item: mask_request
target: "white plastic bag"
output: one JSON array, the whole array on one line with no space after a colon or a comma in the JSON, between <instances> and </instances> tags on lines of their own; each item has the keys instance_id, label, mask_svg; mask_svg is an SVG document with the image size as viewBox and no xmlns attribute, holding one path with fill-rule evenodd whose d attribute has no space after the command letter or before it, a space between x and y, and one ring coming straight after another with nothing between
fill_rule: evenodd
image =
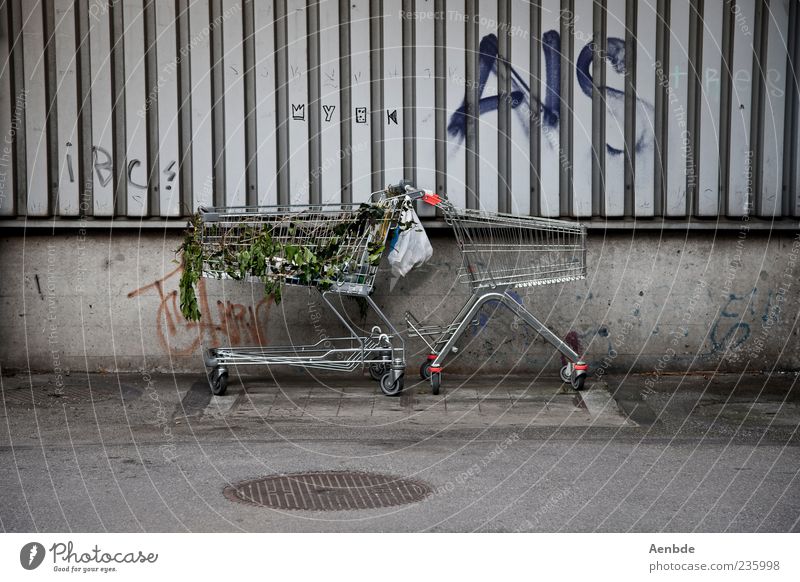
<instances>
[{"instance_id":1,"label":"white plastic bag","mask_svg":"<svg viewBox=\"0 0 800 582\"><path fill-rule=\"evenodd\" d=\"M433 251L432 247L423 227L414 209L410 207L401 213L400 221L401 225L413 222L413 226L403 231L403 226L398 226L396 231L392 235L388 257L392 272L397 277L404 277L411 269L421 265L431 258Z\"/></svg>"}]
</instances>

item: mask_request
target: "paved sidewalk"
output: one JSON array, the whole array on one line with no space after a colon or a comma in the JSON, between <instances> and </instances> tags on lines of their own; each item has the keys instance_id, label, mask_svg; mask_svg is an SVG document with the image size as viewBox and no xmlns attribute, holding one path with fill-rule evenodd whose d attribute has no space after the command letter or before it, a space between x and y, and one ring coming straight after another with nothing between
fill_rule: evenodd
<instances>
[{"instance_id":1,"label":"paved sidewalk","mask_svg":"<svg viewBox=\"0 0 800 582\"><path fill-rule=\"evenodd\" d=\"M276 381L246 379L231 386L224 397L212 398L202 413L235 422L256 418L268 423L283 422L334 424L347 427L382 426L397 424L458 428L493 427L611 427L634 426L616 404L604 383L596 383L589 389L579 393L567 389L549 378L533 384L521 377L503 380L453 378L439 396L430 395L427 385L420 381L408 387L401 397L385 397L369 382L337 379L311 384L304 377ZM195 385L191 390L204 391L205 386Z\"/></svg>"},{"instance_id":2,"label":"paved sidewalk","mask_svg":"<svg viewBox=\"0 0 800 582\"><path fill-rule=\"evenodd\" d=\"M60 381L45 375L0 377L0 461L6 469L0 473L0 529L10 531L800 531L800 386L797 375L661 377L653 390L646 390L643 377L611 377L578 395L551 378L448 378L441 396L432 396L424 383L409 382L406 394L396 398L383 397L372 380L356 376L320 381L304 376L232 379L227 396L213 398L202 377L162 375L72 375ZM222 494L225 486L264 475L331 470L366 471L412 478L428 484L433 493L427 499L403 507L324 512L275 510L232 502Z\"/></svg>"}]
</instances>

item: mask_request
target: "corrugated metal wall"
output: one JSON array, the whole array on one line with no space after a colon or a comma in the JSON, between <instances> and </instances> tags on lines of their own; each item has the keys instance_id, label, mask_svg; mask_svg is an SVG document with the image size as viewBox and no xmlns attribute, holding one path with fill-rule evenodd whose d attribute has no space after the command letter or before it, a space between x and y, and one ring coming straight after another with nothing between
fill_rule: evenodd
<instances>
[{"instance_id":1,"label":"corrugated metal wall","mask_svg":"<svg viewBox=\"0 0 800 582\"><path fill-rule=\"evenodd\" d=\"M7 216L181 216L202 204L230 205L367 199L370 192L404 176L448 194L459 205L548 216L649 217L800 216L800 97L794 65L800 60L800 8L796 0L496 0L261 0L0 0L0 214Z\"/></svg>"}]
</instances>

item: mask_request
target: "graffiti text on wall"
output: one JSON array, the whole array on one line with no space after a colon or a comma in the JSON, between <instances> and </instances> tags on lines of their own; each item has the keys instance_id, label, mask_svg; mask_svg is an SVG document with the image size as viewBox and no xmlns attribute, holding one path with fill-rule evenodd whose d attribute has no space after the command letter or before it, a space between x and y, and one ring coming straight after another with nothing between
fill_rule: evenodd
<instances>
[{"instance_id":1,"label":"graffiti text on wall","mask_svg":"<svg viewBox=\"0 0 800 582\"><path fill-rule=\"evenodd\" d=\"M517 118L529 135L532 118L536 124L553 131L545 134L557 139L560 117L561 75L560 32L549 30L542 35L542 48L545 65L544 78L544 98L533 105L530 87L521 73L512 66L509 67L512 86L508 99L511 110L518 113ZM584 97L591 99L594 88L602 92L608 115L612 116L624 126L624 92L608 85L599 86L594 83L591 74L592 62L596 55L606 59L614 73L625 76L625 40L609 36L605 50L599 50L592 40L581 49L575 64L578 85ZM498 74L498 40L495 34L488 34L481 39L479 47L478 110L480 115L495 111L499 108L499 95L483 96L489 76ZM466 94L464 100L450 117L447 130L450 136L462 140L466 138ZM653 146L653 132L645 132L644 128L637 128L636 151ZM618 157L623 151L619 144L607 144L608 153ZM638 99L638 107L653 110L652 104ZM518 115L529 111L529 115Z\"/></svg>"},{"instance_id":2,"label":"graffiti text on wall","mask_svg":"<svg viewBox=\"0 0 800 582\"><path fill-rule=\"evenodd\" d=\"M94 172L98 182L104 188L111 183L114 171L113 158L107 150L100 146L92 146ZM131 158L127 166L127 182L130 187L140 190L147 190L146 171L140 159ZM175 169L177 160L168 160L162 173L167 177L167 190L171 190L173 182L177 176ZM71 155L67 155L66 159L70 180L74 183L74 169ZM137 177L141 172L141 176Z\"/></svg>"},{"instance_id":3,"label":"graffiti text on wall","mask_svg":"<svg viewBox=\"0 0 800 582\"><path fill-rule=\"evenodd\" d=\"M180 266L163 277L147 285L128 293L127 298L132 299L145 294L155 289L159 302L154 322L161 347L172 355L191 355L202 345L264 345L266 337L267 320L272 302L271 298L263 298L254 305L247 305L219 299L212 307L207 293L204 278L198 282L198 297L202 319L197 322L187 321L180 312L179 297L177 289L166 290L177 283L181 272Z\"/></svg>"}]
</instances>

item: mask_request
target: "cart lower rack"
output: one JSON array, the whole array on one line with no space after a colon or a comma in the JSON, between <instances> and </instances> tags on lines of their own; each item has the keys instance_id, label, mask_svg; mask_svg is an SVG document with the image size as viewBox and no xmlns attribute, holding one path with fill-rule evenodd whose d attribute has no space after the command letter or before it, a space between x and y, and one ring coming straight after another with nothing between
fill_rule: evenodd
<instances>
[{"instance_id":1,"label":"cart lower rack","mask_svg":"<svg viewBox=\"0 0 800 582\"><path fill-rule=\"evenodd\" d=\"M439 394L443 364L449 354L456 351L455 344L487 302L495 301L507 308L555 347L567 360L560 373L562 381L570 383L577 390L582 390L589 367L574 350L551 331L508 292L515 288L560 283L584 279L586 275L586 228L579 224L566 221L457 208L444 198L433 194L425 194L423 200L441 209L445 220L453 229L463 260L460 278L470 284L472 294L450 324L438 329L423 325L410 313L405 313L409 336L422 338L429 349L428 359L420 365L420 375L423 380L430 380L433 394Z\"/></svg>"}]
</instances>

